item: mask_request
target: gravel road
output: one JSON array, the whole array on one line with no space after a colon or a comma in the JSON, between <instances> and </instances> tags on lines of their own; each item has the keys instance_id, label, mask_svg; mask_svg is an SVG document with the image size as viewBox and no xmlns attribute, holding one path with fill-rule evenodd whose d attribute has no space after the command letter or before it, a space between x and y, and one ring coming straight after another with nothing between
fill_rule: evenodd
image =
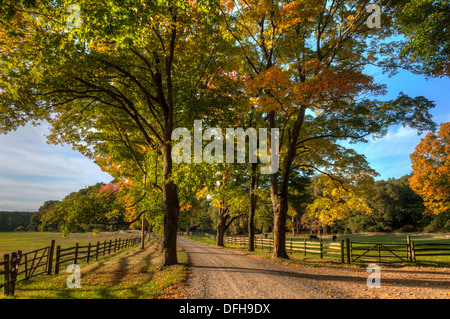
<instances>
[{"instance_id":1,"label":"gravel road","mask_svg":"<svg viewBox=\"0 0 450 319\"><path fill-rule=\"evenodd\" d=\"M187 298L212 299L216 298L239 299L277 299L372 298L429 298L450 299L450 272L448 268L427 269L426 271L409 268L390 269L382 268L380 288L367 288L367 279L369 275L364 268L347 268L294 266L254 257L179 237L178 244L188 254L192 268L187 283Z\"/></svg>"}]
</instances>

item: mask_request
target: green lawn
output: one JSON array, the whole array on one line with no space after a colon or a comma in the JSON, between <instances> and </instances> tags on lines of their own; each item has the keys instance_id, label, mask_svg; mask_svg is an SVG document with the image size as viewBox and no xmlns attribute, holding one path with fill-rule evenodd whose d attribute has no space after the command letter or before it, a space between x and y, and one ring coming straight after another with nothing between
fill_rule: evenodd
<instances>
[{"instance_id":1,"label":"green lawn","mask_svg":"<svg viewBox=\"0 0 450 319\"><path fill-rule=\"evenodd\" d=\"M146 242L146 248L141 250L139 246L131 247L113 255L101 257L96 261L88 264L84 262L80 264L81 270L81 288L68 289L67 284L68 274L63 266L59 275L41 275L17 284L14 298L23 299L44 299L48 298L55 299L89 298L116 299L161 298L179 298L183 297L185 281L187 274L187 255L180 249L178 253L179 265L167 267L158 271L162 258L159 245L156 239ZM13 251L21 248L25 251L43 247L52 239L56 240L57 244L72 245L76 242L83 243L102 241L118 238L118 234L111 235L71 234L64 239L57 233L0 233L0 246L3 251ZM125 238L131 234L120 234L120 238ZM5 297L0 293L0 298L12 298Z\"/></svg>"},{"instance_id":2,"label":"green lawn","mask_svg":"<svg viewBox=\"0 0 450 319\"><path fill-rule=\"evenodd\" d=\"M338 243L349 238L355 250L354 254L362 254L377 243L395 244L397 245L385 245L385 247L393 251L393 253L405 258L405 252L399 252L394 250L406 250L406 235L389 234L376 236L372 235L339 235L336 242ZM320 255L307 252L305 256L303 252L296 252L290 253L288 243L287 248L290 258L294 261L300 263L319 265L318 264L334 265L340 263L341 257L338 255L324 255L324 259L320 259ZM438 267L450 267L450 251L446 251L447 256L416 256L416 263L389 263L389 265L398 266L406 265ZM415 244L436 243L441 243L450 244L450 239L432 238L428 238L418 235L411 235L411 239ZM378 247L376 247L365 255L376 256L359 262L353 262L352 265L359 266L363 266L369 263L377 263ZM271 254L266 246L262 251L257 241L257 251L250 253L269 258ZM381 248L380 253L384 260L398 260L392 253ZM210 244L215 244L215 240L205 237L191 236L189 238ZM246 245L239 245L227 244L224 246L247 253L247 249ZM302 235L293 237L288 236L288 241L292 238L292 242L302 242L310 236ZM332 238L324 237L323 242L325 247L332 242ZM324 251L337 252L337 250L332 250L325 248Z\"/></svg>"},{"instance_id":3,"label":"green lawn","mask_svg":"<svg viewBox=\"0 0 450 319\"><path fill-rule=\"evenodd\" d=\"M63 238L62 233L52 232L0 232L0 256L9 253L20 250L24 253L37 249L45 247L50 245L51 240L55 240L55 245L60 245L62 248L72 246L76 243L84 244L102 242L116 239L134 237L139 236L136 234L131 234L127 233L121 234L114 233L108 234L100 233L102 234L84 233L72 233Z\"/></svg>"}]
</instances>

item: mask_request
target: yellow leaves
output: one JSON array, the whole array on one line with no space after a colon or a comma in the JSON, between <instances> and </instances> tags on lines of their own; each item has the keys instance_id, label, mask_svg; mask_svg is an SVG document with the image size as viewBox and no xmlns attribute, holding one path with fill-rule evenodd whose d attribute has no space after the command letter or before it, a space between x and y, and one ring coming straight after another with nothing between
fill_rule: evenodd
<instances>
[{"instance_id":1,"label":"yellow leaves","mask_svg":"<svg viewBox=\"0 0 450 319\"><path fill-rule=\"evenodd\" d=\"M411 156L413 172L410 181L410 186L417 194L421 196L428 211L436 215L450 211L450 182L448 178L450 175L450 122L441 124L437 135L429 133L425 136L417 146L415 151Z\"/></svg>"},{"instance_id":2,"label":"yellow leaves","mask_svg":"<svg viewBox=\"0 0 450 319\"><path fill-rule=\"evenodd\" d=\"M304 24L309 21L313 20L319 13L321 9L321 5L320 1L294 1L287 4L279 10L281 18L280 27L281 30L286 30L291 28L299 24Z\"/></svg>"},{"instance_id":3,"label":"yellow leaves","mask_svg":"<svg viewBox=\"0 0 450 319\"><path fill-rule=\"evenodd\" d=\"M313 203L307 206L307 211L321 221L325 225L333 225L335 221L343 219L350 216L356 212L362 212L367 214L371 214L371 209L366 203L363 196L359 196L356 191L350 185L346 185L347 190L345 189L338 183L325 176L322 176L317 183L320 190Z\"/></svg>"},{"instance_id":4,"label":"yellow leaves","mask_svg":"<svg viewBox=\"0 0 450 319\"><path fill-rule=\"evenodd\" d=\"M207 187L205 187L203 188L196 193L196 197L199 199L206 198L210 193L210 192Z\"/></svg>"},{"instance_id":5,"label":"yellow leaves","mask_svg":"<svg viewBox=\"0 0 450 319\"><path fill-rule=\"evenodd\" d=\"M293 85L288 72L279 67L274 66L261 73L252 80L247 81L246 83L248 91L251 95L257 96L259 106L266 112L273 111L282 111L285 106L286 100L290 92ZM255 98L251 101L255 102Z\"/></svg>"},{"instance_id":6,"label":"yellow leaves","mask_svg":"<svg viewBox=\"0 0 450 319\"><path fill-rule=\"evenodd\" d=\"M88 46L90 51L96 52L99 53L105 53L111 50L111 45L103 42L90 42Z\"/></svg>"}]
</instances>

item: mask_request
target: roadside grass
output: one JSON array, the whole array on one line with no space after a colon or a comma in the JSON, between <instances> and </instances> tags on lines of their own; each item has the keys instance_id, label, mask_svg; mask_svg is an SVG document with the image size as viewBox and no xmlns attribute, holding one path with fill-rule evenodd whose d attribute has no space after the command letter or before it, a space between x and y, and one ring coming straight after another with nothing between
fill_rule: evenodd
<instances>
[{"instance_id":1,"label":"roadside grass","mask_svg":"<svg viewBox=\"0 0 450 319\"><path fill-rule=\"evenodd\" d=\"M281 261L315 267L323 266L332 267L367 267L368 264L378 262L356 262L342 264L340 256L332 255L324 255L324 259L320 259L319 255L307 252L305 256L303 252L296 251L290 252L287 245L288 258ZM406 236L402 235L391 234L387 235L342 235L337 238L338 243L349 238L352 242L377 243L388 243L399 244L394 246L386 246L392 249L405 249L406 241ZM381 263L380 266L399 267L411 266L414 267L450 267L450 255L445 256L417 256L415 263L408 262L386 263ZM242 245L226 243L225 247L245 254L258 256L263 258L275 260L271 258L272 252L266 247L262 250L258 243L254 252L248 252L247 245ZM450 244L450 239L432 238L427 238L411 235L411 239L415 244L436 243L445 243ZM193 240L215 246L215 240L207 237L193 236L184 236ZM304 235L294 237L288 236L288 241L291 237L293 242L302 242L310 237ZM368 248L373 245L368 244L360 244L354 243L353 248ZM392 253L385 251L381 251L382 256L392 257ZM333 242L331 238L323 238L324 244Z\"/></svg>"},{"instance_id":2,"label":"roadside grass","mask_svg":"<svg viewBox=\"0 0 450 319\"><path fill-rule=\"evenodd\" d=\"M61 246L63 248L73 246L77 243L82 244L94 243L98 242L102 243L105 241L113 240L117 238L125 239L138 236L136 234L128 233L119 234L117 233L107 233L93 234L92 232L82 233L71 233L64 237L60 232L0 232L0 257L5 254L22 250L23 253L45 247L50 245L51 240L55 240L56 244Z\"/></svg>"},{"instance_id":3,"label":"roadside grass","mask_svg":"<svg viewBox=\"0 0 450 319\"><path fill-rule=\"evenodd\" d=\"M14 297L5 297L0 294L0 298L31 299L160 299L183 298L185 293L185 283L188 272L188 257L182 250L178 248L178 258L179 264L159 269L162 259L162 255L159 243L155 238L146 243L146 247L142 249L138 246L132 247L112 255L100 257L98 261L89 263L80 263L81 271L81 288L68 288L67 281L71 273L66 272L64 266L58 275L42 275L35 277L30 280L17 283ZM88 234L81 234L71 239L78 243L83 238L88 242L93 240ZM34 246L30 243L28 247Z\"/></svg>"},{"instance_id":4,"label":"roadside grass","mask_svg":"<svg viewBox=\"0 0 450 319\"><path fill-rule=\"evenodd\" d=\"M356 242L379 243L394 243L399 245L397 246L387 246L396 249L405 249L406 241L406 235L393 233L388 235L380 235L376 236L370 235L347 235L339 236L337 241L344 240L348 237L352 241ZM416 266L431 267L450 267L450 251L445 251L446 256L416 256L416 263L402 263L398 265L408 264ZM410 236L411 240L416 244L439 243L446 244L450 244L450 239L440 238L425 237L418 234L411 234ZM354 247L368 247L368 245L354 244ZM389 255L388 251L381 254ZM443 251L433 251L440 253ZM326 239L329 241L332 239Z\"/></svg>"},{"instance_id":5,"label":"roadside grass","mask_svg":"<svg viewBox=\"0 0 450 319\"><path fill-rule=\"evenodd\" d=\"M313 267L327 266L328 267L349 267L347 266L357 267L357 264L350 264L352 265L338 263L338 259L336 258L317 259L315 255L307 253L307 257L303 257L302 253L296 252L292 254L288 253L290 259L272 259L272 250L269 251L268 247L264 247L262 250L259 245L258 245L254 251L248 251L247 245L242 245L226 243L224 248L233 250L242 254L253 256L266 259L277 262L285 262ZM199 242L211 245L216 246L215 240L207 237L193 236L187 236L183 235L181 236Z\"/></svg>"}]
</instances>

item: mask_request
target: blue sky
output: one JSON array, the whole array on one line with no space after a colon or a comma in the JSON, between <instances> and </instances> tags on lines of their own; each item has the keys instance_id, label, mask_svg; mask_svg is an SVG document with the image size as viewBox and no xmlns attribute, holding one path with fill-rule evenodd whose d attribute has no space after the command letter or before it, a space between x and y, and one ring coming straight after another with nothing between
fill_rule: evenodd
<instances>
[{"instance_id":1,"label":"blue sky","mask_svg":"<svg viewBox=\"0 0 450 319\"><path fill-rule=\"evenodd\" d=\"M46 200L60 200L72 192L99 182L108 182L113 179L87 158L67 147L46 144L45 135L49 133L47 126L43 125L35 127L27 125L5 135L0 135L0 210L36 211Z\"/></svg>"},{"instance_id":2,"label":"blue sky","mask_svg":"<svg viewBox=\"0 0 450 319\"><path fill-rule=\"evenodd\" d=\"M408 127L396 126L390 128L388 133L384 138L375 140L369 139L369 143L362 143L350 146L361 154L364 154L371 165L380 175L377 179L398 178L407 174L411 173L411 163L409 155L414 151L416 146L426 134L418 135L417 131ZM407 71L402 71L390 78L379 71L373 71L372 75L378 83L386 83L388 93L381 98L385 100L395 99L401 91L411 97L423 96L430 100L435 102L436 106L430 111L434 120L438 125L450 121L450 78L439 78L427 79L423 76L413 74Z\"/></svg>"},{"instance_id":3,"label":"blue sky","mask_svg":"<svg viewBox=\"0 0 450 319\"><path fill-rule=\"evenodd\" d=\"M36 127L28 125L6 135L0 135L0 210L36 211L46 200L62 200L67 194L98 182L108 182L113 179L88 159L67 147L46 144L45 136L48 132L48 128L44 125ZM420 141L420 137L414 129L399 127L392 127L385 138L362 144L352 145L359 153L364 154L371 165L377 172L381 174L380 179L386 179L391 177L398 178L411 172L411 164L409 156ZM434 121L439 124L450 121L450 78L444 78L427 80L423 77L404 71L391 78L376 71L372 72L378 83L386 83L388 87L388 93L383 99L395 99L401 91L413 97L422 95L436 103L436 108L431 111Z\"/></svg>"}]
</instances>

